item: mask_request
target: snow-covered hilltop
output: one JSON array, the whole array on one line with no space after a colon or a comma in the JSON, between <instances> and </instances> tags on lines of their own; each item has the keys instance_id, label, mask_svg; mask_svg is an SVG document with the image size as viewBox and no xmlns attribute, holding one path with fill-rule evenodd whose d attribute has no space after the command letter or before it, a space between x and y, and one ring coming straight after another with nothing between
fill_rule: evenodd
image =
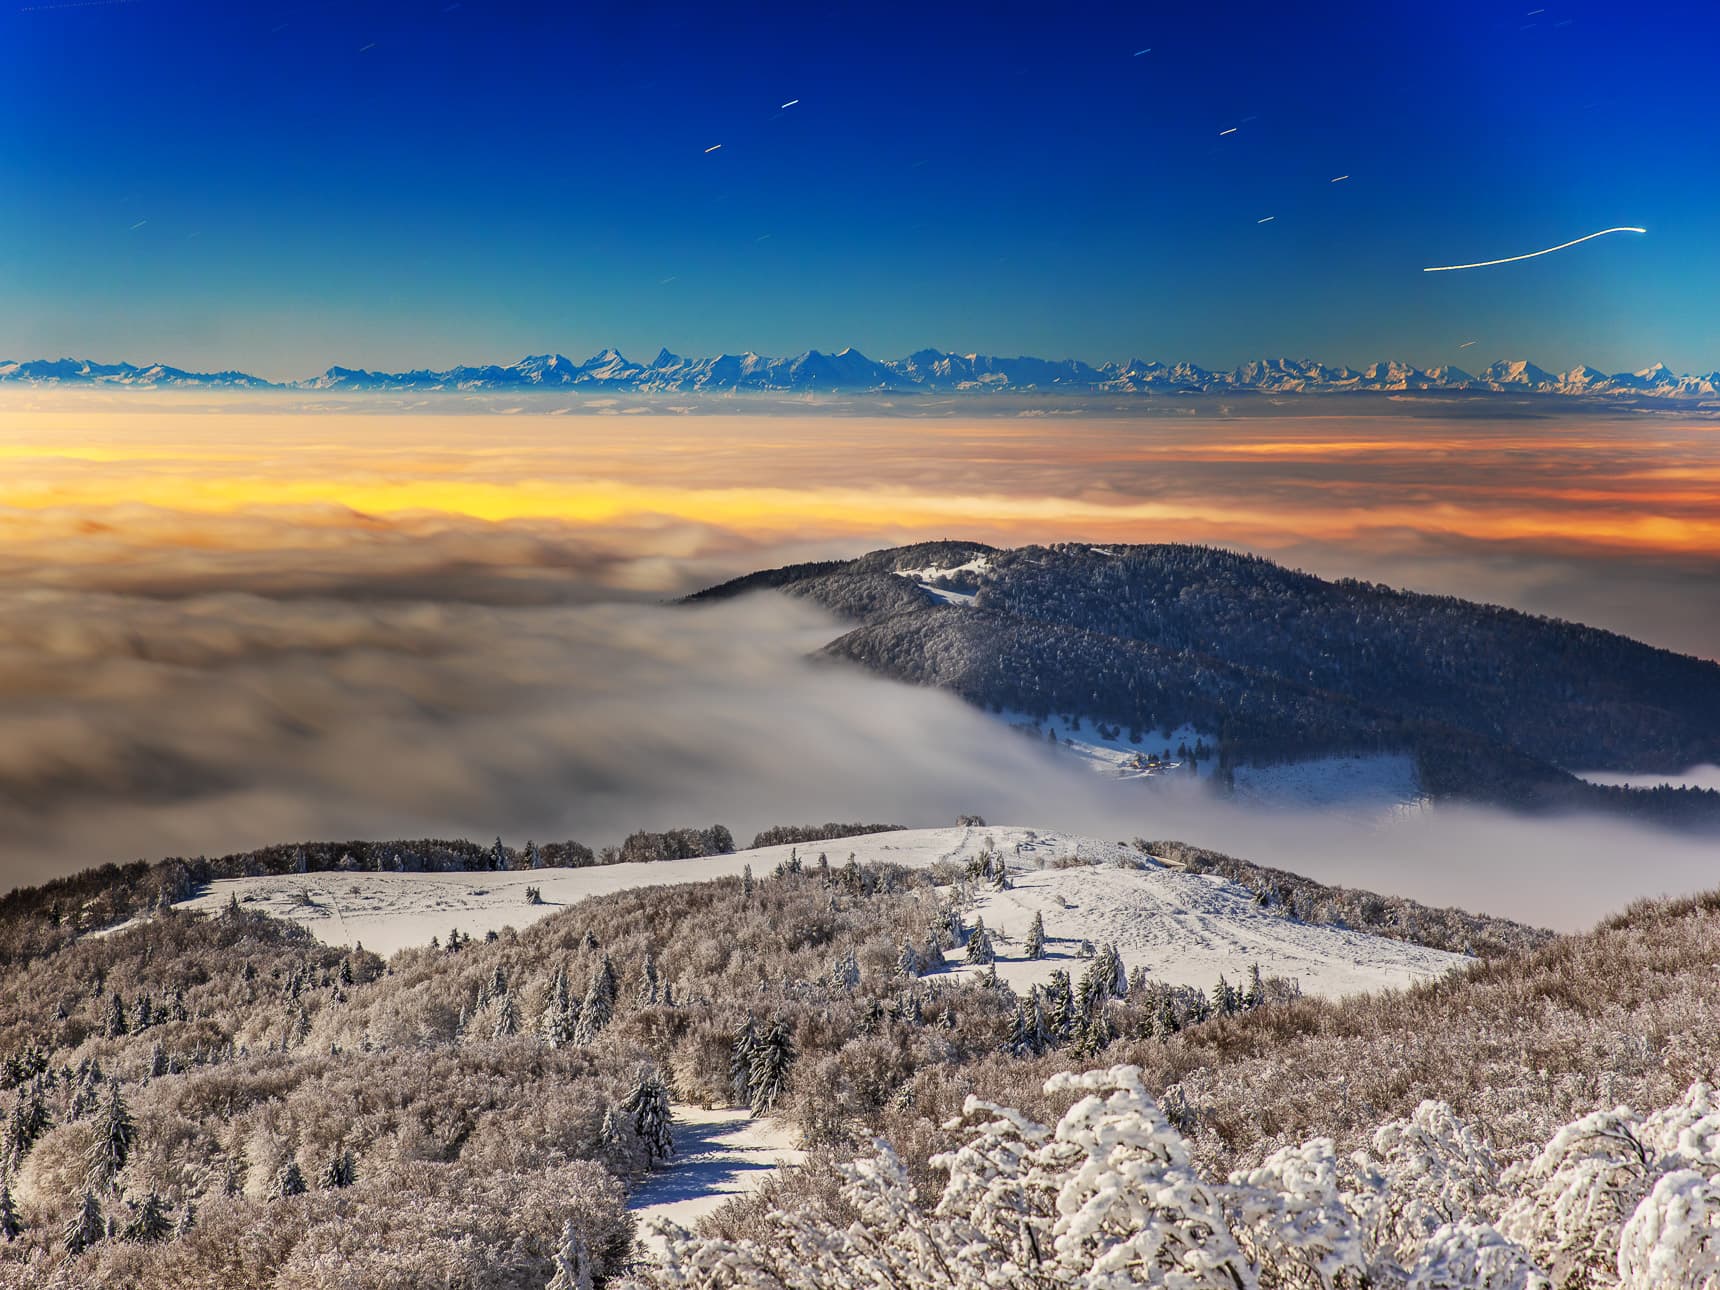
<instances>
[{"instance_id":1,"label":"snow-covered hilltop","mask_svg":"<svg viewBox=\"0 0 1720 1290\"><path fill-rule=\"evenodd\" d=\"M1188 362L1167 363L1137 359L1093 365L1079 360L961 354L926 348L900 359L875 360L850 347L831 354L812 349L790 357L768 357L749 352L688 359L663 349L647 364L608 348L581 362L559 354L531 355L507 365L461 365L442 370L418 369L391 373L336 365L316 377L276 384L240 372L196 373L160 364L100 363L79 359L0 361L0 384L120 386L142 388L273 388L309 391L392 391L519 392L581 389L614 393L787 392L818 393L1067 393L1124 395L1232 393L1327 393L1500 392L1612 398L1711 399L1720 396L1720 371L1681 375L1658 363L1639 371L1607 374L1584 363L1556 374L1523 359L1496 361L1474 374L1453 366L1418 367L1398 361L1376 362L1360 369L1303 359L1261 358L1224 370L1209 370Z\"/></svg>"},{"instance_id":2,"label":"snow-covered hilltop","mask_svg":"<svg viewBox=\"0 0 1720 1290\"><path fill-rule=\"evenodd\" d=\"M970 917L983 920L997 951L997 976L1019 990L1048 981L1053 970L1081 971L1084 945L1115 944L1126 966L1169 984L1208 988L1223 974L1238 982L1256 965L1267 975L1295 978L1307 993L1333 996L1406 985L1439 975L1467 961L1460 955L1341 928L1299 922L1256 902L1253 892L1215 877L1188 873L1118 842L1025 827L960 827L885 832L795 847L784 845L691 859L574 868L450 873L321 872L221 880L183 907L217 913L235 898L243 907L302 924L326 944L363 946L385 954L459 931L476 936L506 927L522 928L564 907L603 893L737 876L749 867L761 879L797 854L802 864L860 862L927 868L946 861L962 867L989 851L1003 858L1011 885L976 884ZM1045 957L1029 958L1026 943L1036 915L1044 925ZM976 972L952 953L950 972ZM543 904L528 901L527 888L539 890Z\"/></svg>"}]
</instances>

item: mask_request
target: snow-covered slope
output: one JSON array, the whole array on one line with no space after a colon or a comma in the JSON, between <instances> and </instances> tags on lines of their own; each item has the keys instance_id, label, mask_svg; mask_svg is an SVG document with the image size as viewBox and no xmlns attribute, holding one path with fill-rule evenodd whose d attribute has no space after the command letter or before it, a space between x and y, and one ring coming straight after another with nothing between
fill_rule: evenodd
<instances>
[{"instance_id":1,"label":"snow-covered slope","mask_svg":"<svg viewBox=\"0 0 1720 1290\"><path fill-rule=\"evenodd\" d=\"M1406 809L1419 809L1426 804L1413 756L1406 753L1361 753L1313 758L1264 766L1238 765L1230 769L1228 791L1235 799L1262 806L1308 808L1339 812L1360 817L1394 816ZM1217 770L1218 737L1185 724L1169 732L1143 731L1138 742L1129 738L1129 732L1091 720L1052 717L1039 721L1026 714L1007 710L995 716L1026 737L1047 742L1105 777L1176 784L1213 783Z\"/></svg>"},{"instance_id":2,"label":"snow-covered slope","mask_svg":"<svg viewBox=\"0 0 1720 1290\"><path fill-rule=\"evenodd\" d=\"M1082 942L1116 942L1127 967L1143 966L1154 979L1208 988L1222 972L1235 981L1257 963L1266 974L1295 977L1306 992L1333 995L1407 984L1437 975L1465 961L1460 956L1338 928L1301 924L1255 905L1246 889L1153 861L1120 842L1023 827L977 827L889 832L799 847L801 860L813 865L822 851L834 866L849 858L924 868L946 860L962 864L990 846L1005 858L1015 887L1009 891L982 890L969 916L983 917L997 942L999 976L1017 987L1047 979L1054 968L1079 969ZM235 897L245 906L301 923L328 944L362 944L385 955L457 929L471 935L529 924L572 903L607 892L739 875L747 865L762 879L797 848L781 846L690 860L531 871L450 873L334 872L221 880L184 907L216 913ZM1026 960L1022 945L1035 912L1044 918L1048 957ZM545 904L527 903L526 887L540 887ZM976 970L956 962L955 973Z\"/></svg>"}]
</instances>

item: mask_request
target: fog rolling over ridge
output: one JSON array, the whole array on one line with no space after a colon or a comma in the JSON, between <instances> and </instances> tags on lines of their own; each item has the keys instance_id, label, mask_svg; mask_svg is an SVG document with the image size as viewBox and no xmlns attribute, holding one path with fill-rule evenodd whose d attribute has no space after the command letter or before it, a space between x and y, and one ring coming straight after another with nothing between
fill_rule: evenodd
<instances>
[{"instance_id":1,"label":"fog rolling over ridge","mask_svg":"<svg viewBox=\"0 0 1720 1290\"><path fill-rule=\"evenodd\" d=\"M744 841L766 824L868 818L914 825L949 824L958 812L1118 838L1182 838L1311 875L1566 927L1581 926L1637 896L1712 884L1713 844L1605 821L1516 819L1478 811L1435 810L1382 826L1313 815L1264 815L1165 786L1109 782L947 695L883 681L806 657L840 627L816 607L769 594L706 608L671 608L616 589L646 575L607 557L558 564L554 603L519 603L518 573L469 558L455 599L423 600L424 580L371 555L310 586L250 561L247 594L204 580L175 594L138 594L108 586L6 589L0 596L0 655L7 663L0 701L0 872L8 888L111 860L224 852L295 839L429 835L614 841L633 829L724 822Z\"/></svg>"}]
</instances>

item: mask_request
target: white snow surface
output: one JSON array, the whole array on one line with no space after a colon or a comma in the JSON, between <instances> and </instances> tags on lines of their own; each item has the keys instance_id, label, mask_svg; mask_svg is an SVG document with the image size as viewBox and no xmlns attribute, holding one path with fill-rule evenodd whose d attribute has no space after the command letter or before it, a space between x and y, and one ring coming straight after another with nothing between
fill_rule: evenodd
<instances>
[{"instance_id":1,"label":"white snow surface","mask_svg":"<svg viewBox=\"0 0 1720 1290\"><path fill-rule=\"evenodd\" d=\"M1579 779L1605 786L1620 786L1636 788L1654 788L1662 786L1704 789L1720 791L1720 765L1702 764L1689 767L1677 774L1623 772L1600 770L1586 770L1573 772Z\"/></svg>"},{"instance_id":2,"label":"white snow surface","mask_svg":"<svg viewBox=\"0 0 1720 1290\"><path fill-rule=\"evenodd\" d=\"M650 1227L653 1220L667 1220L689 1229L700 1219L730 1200L755 1190L780 1166L801 1163L805 1153L793 1145L793 1134L784 1123L769 1117L752 1118L747 1110L731 1108L706 1109L677 1103L672 1109L672 1134L676 1151L666 1167L643 1180L629 1198L629 1206L639 1221L638 1244L646 1252L659 1253L665 1242Z\"/></svg>"},{"instance_id":3,"label":"white snow surface","mask_svg":"<svg viewBox=\"0 0 1720 1290\"><path fill-rule=\"evenodd\" d=\"M1085 762L1092 771L1122 779L1209 778L1216 766L1217 738L1185 723L1168 732L1144 731L1138 743L1130 740L1127 728L1120 729L1116 738L1102 736L1095 720L1054 716L1041 721L1025 713L1007 709L995 716L1026 737L1050 742L1053 735L1060 750ZM1204 751L1205 758L1191 765L1187 757L1191 751Z\"/></svg>"},{"instance_id":4,"label":"white snow surface","mask_svg":"<svg viewBox=\"0 0 1720 1290\"><path fill-rule=\"evenodd\" d=\"M933 585L932 579L953 575L970 574L981 575L990 568L990 556L980 555L961 564L947 567L932 566L916 569L896 569L896 574L914 581L919 588L941 603L967 607L973 604L977 593L963 592Z\"/></svg>"},{"instance_id":5,"label":"white snow surface","mask_svg":"<svg viewBox=\"0 0 1720 1290\"><path fill-rule=\"evenodd\" d=\"M1406 753L1375 753L1332 756L1260 767L1240 765L1233 768L1233 795L1240 800L1340 810L1419 808L1426 804L1413 757Z\"/></svg>"},{"instance_id":6,"label":"white snow surface","mask_svg":"<svg viewBox=\"0 0 1720 1290\"><path fill-rule=\"evenodd\" d=\"M990 846L1006 859L1015 888L1007 892L982 888L967 918L982 917L995 938L998 976L1017 987L1046 980L1056 967L1079 971L1081 942L1115 942L1127 967L1143 966L1154 979L1210 988L1222 973L1235 982L1257 963L1264 973L1296 978L1305 992L1332 996L1410 984L1439 975L1466 961L1462 956L1345 929L1299 923L1255 906L1248 890L1210 877L1191 875L1118 842L1026 827L959 827L897 831L800 846L779 846L696 859L533 871L432 873L329 872L220 880L181 907L215 913L236 897L243 906L300 923L329 945L361 944L385 955L458 929L472 937L508 927L520 928L582 899L630 888L701 881L740 874L746 864L762 880L795 850L810 867L823 852L834 867L849 859L924 868L946 859L961 864ZM1024 959L1022 945L1035 911L1044 918L1048 956L1036 961ZM954 973L972 972L956 949L948 955ZM540 887L544 904L527 904L526 887Z\"/></svg>"},{"instance_id":7,"label":"white snow surface","mask_svg":"<svg viewBox=\"0 0 1720 1290\"><path fill-rule=\"evenodd\" d=\"M1413 757L1406 753L1372 753L1327 756L1265 766L1234 766L1232 796L1251 805L1304 808L1369 817L1419 809L1426 805ZM1144 731L1138 743L1130 740L1126 727L1114 737L1101 736L1095 719L1054 716L1042 721L1022 712L1007 710L995 716L1026 736L1051 742L1054 733L1059 750L1084 762L1088 768L1107 777L1188 783L1211 780L1217 768L1217 737L1185 723L1167 733L1158 730ZM1192 750L1204 753L1191 767L1187 756Z\"/></svg>"}]
</instances>

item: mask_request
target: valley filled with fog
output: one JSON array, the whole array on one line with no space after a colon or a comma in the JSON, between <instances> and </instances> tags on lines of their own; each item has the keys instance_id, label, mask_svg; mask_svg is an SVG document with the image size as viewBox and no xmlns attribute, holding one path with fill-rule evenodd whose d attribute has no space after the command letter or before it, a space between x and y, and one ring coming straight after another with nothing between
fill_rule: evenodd
<instances>
[{"instance_id":1,"label":"valley filled with fog","mask_svg":"<svg viewBox=\"0 0 1720 1290\"><path fill-rule=\"evenodd\" d=\"M820 609L778 597L683 609L668 598L737 572L936 535L1011 541L1098 539L1162 516L1152 539L1223 542L1330 574L1359 574L1576 617L1690 650L1714 609L1689 597L1706 570L1696 501L1716 468L1694 434L1679 439L1692 464L1650 546L1620 528L1608 542L1594 475L1606 468L1619 495L1631 489L1633 444L1609 424L1556 430L1529 423L1276 421L1273 451L1235 424L1033 420L1031 441L1008 420L913 423L911 461L901 423L886 419L330 414L251 407L204 412L164 400L121 409L45 399L20 419L0 500L8 554L0 573L0 862L14 885L112 860L226 852L296 838L432 836L613 842L634 829L722 822L741 834L788 820L867 818L931 827L963 814L1115 837L1178 837L1311 875L1571 928L1637 898L1710 882L1699 841L1624 824L1443 808L1361 818L1223 802L1190 785L1113 781L942 693L893 684L808 657L838 629ZM1515 493L1474 487L1471 457L1512 453L1537 434L1550 450ZM1362 532L1333 499L1398 522ZM1426 496L1428 471L1447 471L1459 504ZM860 461L876 486L855 490Z\"/></svg>"}]
</instances>

